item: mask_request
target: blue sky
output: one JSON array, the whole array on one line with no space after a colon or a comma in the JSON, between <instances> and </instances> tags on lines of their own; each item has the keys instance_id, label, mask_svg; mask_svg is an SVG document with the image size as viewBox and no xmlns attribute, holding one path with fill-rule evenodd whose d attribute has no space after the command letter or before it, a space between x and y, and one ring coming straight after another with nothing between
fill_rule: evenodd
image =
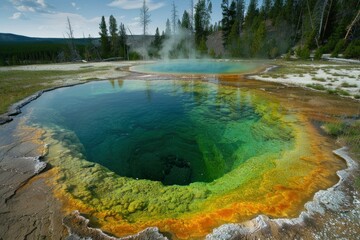
<instances>
[{"instance_id":1,"label":"blue sky","mask_svg":"<svg viewBox=\"0 0 360 240\"><path fill-rule=\"evenodd\" d=\"M99 25L102 16L104 15L108 22L108 16L113 15L117 20L118 24L123 23L130 29L133 34L141 34L141 28L139 18L140 9L143 0L0 0L0 32L5 33L11 33L35 37L61 37L65 36L67 31L66 22L68 16L74 30L75 37L81 37L86 36L98 37ZM190 9L190 0L150 0L146 0L151 16L151 21L148 32L150 34L154 34L156 27L159 27L160 31L164 30L166 19L171 17L171 6L174 1L177 8L179 18L181 19L183 12ZM212 0L213 6L212 22L219 21L221 18L220 0ZM194 4L198 1L194 0Z\"/></svg>"}]
</instances>

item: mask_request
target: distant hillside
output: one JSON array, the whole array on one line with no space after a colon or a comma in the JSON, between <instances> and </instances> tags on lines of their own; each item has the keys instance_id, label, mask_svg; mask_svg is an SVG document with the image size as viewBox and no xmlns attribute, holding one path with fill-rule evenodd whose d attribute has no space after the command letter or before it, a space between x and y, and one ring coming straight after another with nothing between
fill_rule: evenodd
<instances>
[{"instance_id":1,"label":"distant hillside","mask_svg":"<svg viewBox=\"0 0 360 240\"><path fill-rule=\"evenodd\" d=\"M34 39L29 37L18 35L6 33L0 33L0 42L20 42L35 41Z\"/></svg>"},{"instance_id":2,"label":"distant hillside","mask_svg":"<svg viewBox=\"0 0 360 240\"><path fill-rule=\"evenodd\" d=\"M125 53L118 52L112 52L107 56L101 56L101 47L100 38L80 38L74 39L75 52L71 50L71 45L69 39L65 38L41 38L31 37L7 33L0 33L0 66L9 65L34 64L45 63L71 61L85 59L89 61L97 61L108 58L115 58L119 55ZM133 60L141 57L136 53L147 47L153 40L155 36L146 36L146 38L140 35L128 35L127 40L127 46L126 51L129 51L126 57Z\"/></svg>"},{"instance_id":3,"label":"distant hillside","mask_svg":"<svg viewBox=\"0 0 360 240\"><path fill-rule=\"evenodd\" d=\"M0 33L0 44L4 43L8 44L33 43L50 43L63 44L67 44L68 40L67 38L41 38L31 37L19 35L8 33ZM143 38L144 39L142 35L128 35L128 45L134 48L138 48L142 46L143 42ZM75 39L74 39L76 44L88 44L90 39L86 38L77 38ZM154 38L154 36L148 35L150 36L146 36L145 45L148 45ZM95 42L98 42L100 38L92 38L91 40L93 44L98 44Z\"/></svg>"},{"instance_id":4,"label":"distant hillside","mask_svg":"<svg viewBox=\"0 0 360 240\"><path fill-rule=\"evenodd\" d=\"M65 38L38 38L30 37L19 35L8 33L0 33L0 44L5 43L53 43L61 44L65 43L69 40ZM81 38L79 39L75 39L76 43L79 44L84 44L88 42L88 39Z\"/></svg>"}]
</instances>

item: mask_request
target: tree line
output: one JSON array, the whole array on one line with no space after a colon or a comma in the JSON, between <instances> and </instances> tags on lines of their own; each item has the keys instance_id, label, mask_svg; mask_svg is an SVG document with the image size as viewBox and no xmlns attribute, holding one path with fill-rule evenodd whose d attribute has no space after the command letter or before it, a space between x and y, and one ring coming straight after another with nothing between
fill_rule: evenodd
<instances>
[{"instance_id":1,"label":"tree line","mask_svg":"<svg viewBox=\"0 0 360 240\"><path fill-rule=\"evenodd\" d=\"M251 0L246 8L244 0L221 0L222 20L210 25L212 5L210 0L199 0L195 7L194 22L188 26L188 12L184 12L182 21L179 20L178 26L184 26L193 33L195 46L199 52L215 57L252 58L256 57L265 58L276 58L283 54L289 55L294 54L303 59L309 58L311 50L315 52L315 58L320 58L322 54L328 53L335 57L341 54L349 58L360 58L360 0L266 0L262 1L256 0ZM214 49L208 49L207 40L215 35L221 35L224 49L222 55L214 56Z\"/></svg>"},{"instance_id":2,"label":"tree line","mask_svg":"<svg viewBox=\"0 0 360 240\"><path fill-rule=\"evenodd\" d=\"M99 26L100 30L99 35L100 35L101 49L101 54L103 58L115 57L119 57L123 59L128 59L128 54L127 35L124 23L120 23L119 27L118 27L116 18L112 15L110 15L109 20L109 30L106 24L105 18L103 15Z\"/></svg>"},{"instance_id":3,"label":"tree line","mask_svg":"<svg viewBox=\"0 0 360 240\"><path fill-rule=\"evenodd\" d=\"M195 56L202 56L232 58L275 58L284 54L288 57L294 55L303 59L309 59L311 51L314 51L316 60L320 58L325 52L336 58L340 54L348 58L360 58L360 0L250 0L247 7L244 0L221 0L222 20L211 24L212 4L211 0L198 0L196 4L190 1L191 11L184 11L181 20L174 0L171 6L171 17L167 19L165 31L160 34L158 27L155 33L154 39L148 47L147 55L151 58L161 58L165 55L170 58L187 57L193 57L191 53L196 50ZM144 36L151 20L145 0L143 0L143 5L140 16ZM214 46L209 46L208 41L212 37L221 35L223 50L220 54L215 54Z\"/></svg>"},{"instance_id":4,"label":"tree line","mask_svg":"<svg viewBox=\"0 0 360 240\"><path fill-rule=\"evenodd\" d=\"M177 7L174 0L171 6L171 14L165 23L166 29L160 33L157 27L154 36L148 36L148 29L151 19L146 0L143 0L143 4L140 10L140 23L142 27L142 46L130 46L129 39L132 35L129 28L129 33L123 23L118 24L114 16L109 16L108 23L103 15L99 24L99 38L84 38L80 45L78 39L74 40L70 20L68 19L67 43L51 46L44 44L33 49L22 47L12 52L3 46L4 50L0 54L0 65L19 64L25 64L43 62L75 61L80 59L91 60L101 60L105 59L126 60L140 59L140 55L147 58L186 58L203 56L221 58L274 58L284 55L288 57L294 54L303 59L308 59L312 50L315 54L314 58L321 58L322 54L328 53L335 57L341 54L348 58L360 58L360 0L250 0L247 7L244 0L222 0L221 4L222 18L216 22L212 22L212 0L206 0L190 1L190 11L183 11L181 18L178 14ZM220 53L214 49L220 46L211 46L208 41L221 35L222 49Z\"/></svg>"},{"instance_id":5,"label":"tree line","mask_svg":"<svg viewBox=\"0 0 360 240\"><path fill-rule=\"evenodd\" d=\"M223 17L220 24L223 38L223 42L228 55L235 57L266 57L273 58L285 53L289 54L294 50L299 57L305 59L309 57L311 50L315 50L315 57L319 58L324 53L331 53L334 57L343 52L346 57L360 58L360 30L359 26L360 14L360 0L264 0L260 6L258 0L250 0L246 13L244 15L244 0L223 0L221 5Z\"/></svg>"}]
</instances>

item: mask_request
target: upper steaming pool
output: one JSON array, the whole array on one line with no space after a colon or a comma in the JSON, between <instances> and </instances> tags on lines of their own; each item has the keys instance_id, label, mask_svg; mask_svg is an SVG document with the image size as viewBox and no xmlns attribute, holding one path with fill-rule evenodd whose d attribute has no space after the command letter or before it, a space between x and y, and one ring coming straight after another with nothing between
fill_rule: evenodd
<instances>
[{"instance_id":1,"label":"upper steaming pool","mask_svg":"<svg viewBox=\"0 0 360 240\"><path fill-rule=\"evenodd\" d=\"M263 64L255 62L237 61L203 60L191 59L187 59L185 60L180 60L164 61L148 64L135 66L131 67L131 71L146 73L155 73L178 74L238 74L247 73L253 71L258 68Z\"/></svg>"}]
</instances>

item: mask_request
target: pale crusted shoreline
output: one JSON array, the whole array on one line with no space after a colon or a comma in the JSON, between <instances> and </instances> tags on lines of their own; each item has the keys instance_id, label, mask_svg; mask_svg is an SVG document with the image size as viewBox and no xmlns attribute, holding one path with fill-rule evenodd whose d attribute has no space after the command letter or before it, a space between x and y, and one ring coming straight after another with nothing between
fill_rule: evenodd
<instances>
[{"instance_id":1,"label":"pale crusted shoreline","mask_svg":"<svg viewBox=\"0 0 360 240\"><path fill-rule=\"evenodd\" d=\"M295 71L292 73L288 71L285 72L273 73L273 70L279 68L276 64L269 67L261 73L248 76L251 79L278 83L286 85L288 84L308 88L314 90L327 91L329 92L338 90L345 91L341 95L354 98L359 99L360 95L360 64L353 64L349 65L332 63L324 64L317 64L309 63L307 64L299 64L292 66L289 65L290 70L292 67Z\"/></svg>"}]
</instances>

